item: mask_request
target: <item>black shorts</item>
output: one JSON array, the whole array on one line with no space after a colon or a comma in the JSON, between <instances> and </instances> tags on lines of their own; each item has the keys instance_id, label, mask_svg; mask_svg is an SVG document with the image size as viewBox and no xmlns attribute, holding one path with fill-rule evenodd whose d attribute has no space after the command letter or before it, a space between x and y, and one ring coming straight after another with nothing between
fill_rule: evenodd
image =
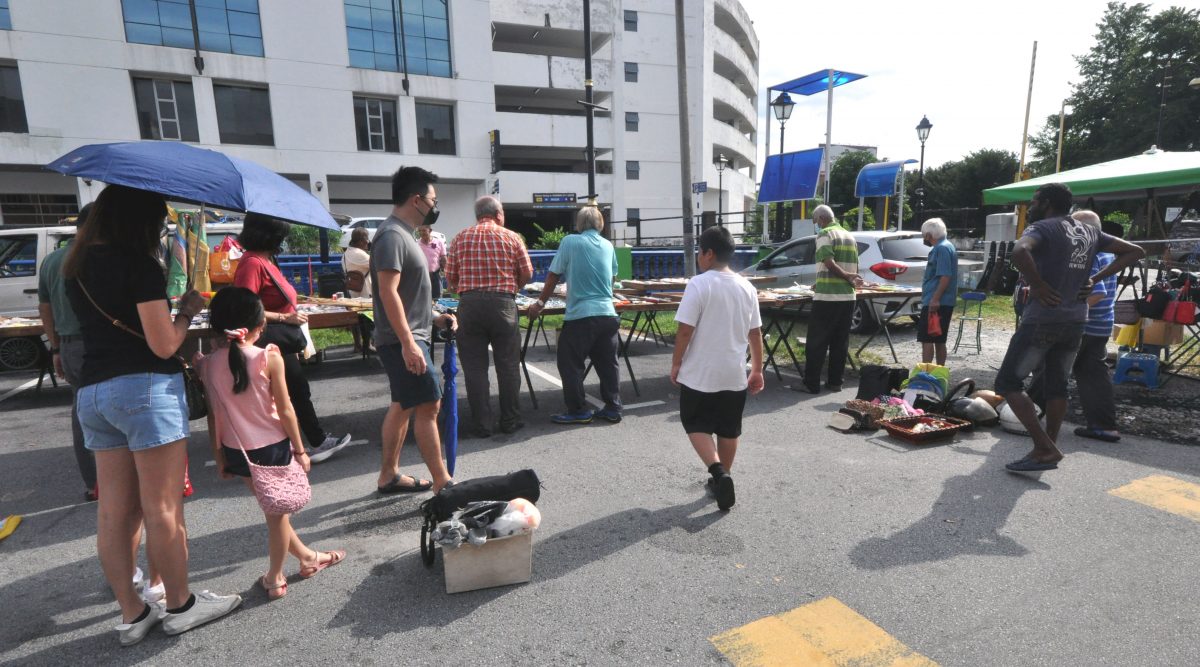
<instances>
[{"instance_id":1,"label":"black shorts","mask_svg":"<svg viewBox=\"0 0 1200 667\"><path fill-rule=\"evenodd\" d=\"M926 306L921 309L917 324L917 341L923 343L929 343L942 344L946 343L949 331L949 326L954 308L953 306L940 306L936 309L939 315L942 332L940 336L931 336L928 332L928 319L929 307Z\"/></svg>"},{"instance_id":2,"label":"black shorts","mask_svg":"<svg viewBox=\"0 0 1200 667\"><path fill-rule=\"evenodd\" d=\"M742 418L748 390L732 391L722 391L711 393L697 391L681 384L680 404L680 417L686 433L704 433L730 439L740 437L742 430Z\"/></svg>"},{"instance_id":3,"label":"black shorts","mask_svg":"<svg viewBox=\"0 0 1200 667\"><path fill-rule=\"evenodd\" d=\"M435 402L441 399L441 388L436 378L429 343L425 341L416 341L423 353L426 365L426 372L420 375L409 372L404 361L402 344L398 343L379 346L377 352L388 377L392 402L400 404L403 409L410 409L422 404Z\"/></svg>"},{"instance_id":4,"label":"black shorts","mask_svg":"<svg viewBox=\"0 0 1200 667\"><path fill-rule=\"evenodd\" d=\"M241 448L232 448L222 445L225 461L225 472L247 478L252 477L246 461L247 455L254 464L262 466L284 466L289 465L293 457L290 439L285 439L274 444L255 449L245 450L245 457Z\"/></svg>"}]
</instances>

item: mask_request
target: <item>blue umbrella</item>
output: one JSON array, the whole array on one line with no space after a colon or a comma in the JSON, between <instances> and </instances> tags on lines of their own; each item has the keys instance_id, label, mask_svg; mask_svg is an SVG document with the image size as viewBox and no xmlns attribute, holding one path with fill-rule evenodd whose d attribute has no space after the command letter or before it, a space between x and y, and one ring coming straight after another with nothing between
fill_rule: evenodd
<instances>
[{"instance_id":1,"label":"blue umbrella","mask_svg":"<svg viewBox=\"0 0 1200 667\"><path fill-rule=\"evenodd\" d=\"M458 439L458 411L456 377L457 373L456 356L456 346L452 333L447 332L442 367L444 382L443 398L439 418L439 423L447 467L450 475L454 476Z\"/></svg>"},{"instance_id":2,"label":"blue umbrella","mask_svg":"<svg viewBox=\"0 0 1200 667\"><path fill-rule=\"evenodd\" d=\"M339 226L319 200L287 179L257 164L218 152L172 141L143 141L134 142L85 145L51 162L46 168L68 175L136 188L160 194L173 200L261 214L297 223L339 231Z\"/></svg>"}]
</instances>

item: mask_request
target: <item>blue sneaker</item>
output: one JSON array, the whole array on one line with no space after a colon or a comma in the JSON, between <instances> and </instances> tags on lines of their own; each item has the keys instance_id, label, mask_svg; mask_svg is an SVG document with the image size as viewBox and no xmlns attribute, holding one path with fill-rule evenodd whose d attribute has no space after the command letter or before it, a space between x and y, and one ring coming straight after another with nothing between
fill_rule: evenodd
<instances>
[{"instance_id":1,"label":"blue sneaker","mask_svg":"<svg viewBox=\"0 0 1200 667\"><path fill-rule=\"evenodd\" d=\"M622 414L618 410L604 409L595 410L592 414L592 417L602 419L610 423L619 423L622 419Z\"/></svg>"},{"instance_id":2,"label":"blue sneaker","mask_svg":"<svg viewBox=\"0 0 1200 667\"><path fill-rule=\"evenodd\" d=\"M551 416L552 422L556 424L589 424L593 418L593 413L586 411L582 411L574 413L565 413Z\"/></svg>"}]
</instances>

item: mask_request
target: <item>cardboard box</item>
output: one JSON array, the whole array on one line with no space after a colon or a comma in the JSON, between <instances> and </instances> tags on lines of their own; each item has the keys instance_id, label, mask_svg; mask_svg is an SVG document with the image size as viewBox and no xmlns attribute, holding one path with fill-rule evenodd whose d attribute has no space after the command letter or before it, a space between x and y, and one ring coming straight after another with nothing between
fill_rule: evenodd
<instances>
[{"instance_id":1,"label":"cardboard box","mask_svg":"<svg viewBox=\"0 0 1200 667\"><path fill-rule=\"evenodd\" d=\"M1181 343L1183 336L1183 326L1178 324L1170 323L1159 320L1153 320L1145 319L1142 329L1142 344L1165 346L1173 346Z\"/></svg>"},{"instance_id":2,"label":"cardboard box","mask_svg":"<svg viewBox=\"0 0 1200 667\"><path fill-rule=\"evenodd\" d=\"M480 547L465 543L457 548L442 548L443 555L446 589L449 594L527 582L531 580L532 564L532 533L502 538L492 538Z\"/></svg>"}]
</instances>

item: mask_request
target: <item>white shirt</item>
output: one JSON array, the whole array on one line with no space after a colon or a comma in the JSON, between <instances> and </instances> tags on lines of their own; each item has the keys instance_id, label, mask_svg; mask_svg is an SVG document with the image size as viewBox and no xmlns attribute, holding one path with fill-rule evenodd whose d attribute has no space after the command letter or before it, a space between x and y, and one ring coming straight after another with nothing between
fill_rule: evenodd
<instances>
[{"instance_id":1,"label":"white shirt","mask_svg":"<svg viewBox=\"0 0 1200 667\"><path fill-rule=\"evenodd\" d=\"M372 286L370 274L370 254L360 248L350 247L343 252L343 267L345 271L361 271L364 275L364 286L361 292L349 291L349 295L355 298L364 297L368 298L372 296Z\"/></svg>"},{"instance_id":2,"label":"white shirt","mask_svg":"<svg viewBox=\"0 0 1200 667\"><path fill-rule=\"evenodd\" d=\"M744 277L730 271L709 270L689 280L675 318L677 322L695 327L695 331L682 360L678 380L682 384L699 392L739 391L747 388L746 356L748 347L748 334L753 329L761 327L761 319L756 290Z\"/></svg>"}]
</instances>

